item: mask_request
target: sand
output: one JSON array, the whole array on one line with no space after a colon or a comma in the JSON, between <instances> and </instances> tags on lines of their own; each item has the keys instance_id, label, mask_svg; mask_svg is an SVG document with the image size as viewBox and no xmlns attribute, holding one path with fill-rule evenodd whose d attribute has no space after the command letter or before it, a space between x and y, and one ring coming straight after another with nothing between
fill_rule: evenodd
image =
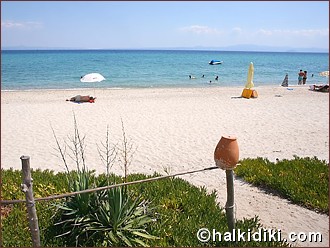
<instances>
[{"instance_id":1,"label":"sand","mask_svg":"<svg viewBox=\"0 0 330 248\"><path fill-rule=\"evenodd\" d=\"M299 86L287 88L272 86L256 87L259 97L255 99L236 98L241 95L242 87L210 87L200 88L144 89L104 89L25 91L1 91L1 168L21 168L20 155L30 155L32 168L51 169L55 171L64 171L64 165L59 157L52 131L52 128L61 144L73 133L73 115L76 116L78 127L81 135L86 135L86 161L89 168L101 173L106 171L97 151L98 146L105 142L107 126L109 126L111 141L120 145L123 140L122 123L124 127L125 136L132 147L132 156L128 173L141 173L152 174L156 171L164 175L166 170L174 173L214 166L213 152L222 135L236 135L240 150L240 159L262 157L267 158L271 161L278 159L292 159L294 155L302 157L313 156L329 161L329 94L309 91L307 86ZM322 232L322 242L295 242L294 245L305 246L329 246L329 217L295 205L285 200L261 191L236 178L234 182L235 188L236 218L241 219L259 216L264 227L280 229L285 238L289 232ZM225 206L226 198L226 187L225 172L221 169L181 177L198 186L206 186L209 191L216 190L218 194L219 205ZM78 94L96 95L96 102L79 104L64 100ZM123 175L122 166L117 163L112 167L112 172ZM70 169L75 169L75 165L70 161Z\"/></svg>"}]
</instances>

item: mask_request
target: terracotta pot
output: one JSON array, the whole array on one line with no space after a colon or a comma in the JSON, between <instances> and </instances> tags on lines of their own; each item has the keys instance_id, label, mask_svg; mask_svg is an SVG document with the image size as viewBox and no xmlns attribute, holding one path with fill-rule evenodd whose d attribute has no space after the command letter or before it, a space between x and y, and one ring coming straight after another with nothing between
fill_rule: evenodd
<instances>
[{"instance_id":1,"label":"terracotta pot","mask_svg":"<svg viewBox=\"0 0 330 248\"><path fill-rule=\"evenodd\" d=\"M216 165L222 169L227 170L231 170L235 168L239 159L239 149L237 141L237 138L233 136L222 136L216 147L214 154L214 158Z\"/></svg>"}]
</instances>

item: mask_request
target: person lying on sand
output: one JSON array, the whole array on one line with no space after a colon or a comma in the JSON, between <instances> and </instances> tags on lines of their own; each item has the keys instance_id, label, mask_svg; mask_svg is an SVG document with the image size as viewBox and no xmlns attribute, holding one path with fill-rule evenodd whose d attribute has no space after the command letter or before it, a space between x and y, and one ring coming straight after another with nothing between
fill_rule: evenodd
<instances>
[{"instance_id":1,"label":"person lying on sand","mask_svg":"<svg viewBox=\"0 0 330 248\"><path fill-rule=\"evenodd\" d=\"M329 92L329 85L318 85L320 86L316 85L311 85L310 88L310 90L322 92Z\"/></svg>"},{"instance_id":2,"label":"person lying on sand","mask_svg":"<svg viewBox=\"0 0 330 248\"><path fill-rule=\"evenodd\" d=\"M97 97L93 97L88 95L86 96L76 95L76 96L69 98L71 99L66 99L66 101L81 102L87 102L94 103L96 98Z\"/></svg>"}]
</instances>

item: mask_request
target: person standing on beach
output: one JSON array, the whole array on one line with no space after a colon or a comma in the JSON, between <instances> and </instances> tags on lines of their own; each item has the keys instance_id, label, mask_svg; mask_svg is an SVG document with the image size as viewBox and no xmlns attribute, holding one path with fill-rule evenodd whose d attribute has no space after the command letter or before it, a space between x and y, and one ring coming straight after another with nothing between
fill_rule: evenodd
<instances>
[{"instance_id":1,"label":"person standing on beach","mask_svg":"<svg viewBox=\"0 0 330 248\"><path fill-rule=\"evenodd\" d=\"M301 69L298 74L298 85L302 85L303 81L304 73Z\"/></svg>"},{"instance_id":2,"label":"person standing on beach","mask_svg":"<svg viewBox=\"0 0 330 248\"><path fill-rule=\"evenodd\" d=\"M303 81L303 85L305 85L307 80L307 71L304 71Z\"/></svg>"}]
</instances>

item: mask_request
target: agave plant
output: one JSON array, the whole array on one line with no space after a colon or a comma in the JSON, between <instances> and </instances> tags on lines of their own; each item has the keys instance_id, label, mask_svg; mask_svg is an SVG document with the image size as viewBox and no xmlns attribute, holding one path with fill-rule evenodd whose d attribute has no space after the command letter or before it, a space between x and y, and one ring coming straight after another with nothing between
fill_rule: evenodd
<instances>
[{"instance_id":1,"label":"agave plant","mask_svg":"<svg viewBox=\"0 0 330 248\"><path fill-rule=\"evenodd\" d=\"M132 201L133 197L127 194L127 188L117 188L89 193L79 194L69 197L58 205L59 212L55 215L59 220L54 221L60 234L55 237L66 237L62 240L65 246L91 246L100 245L107 246L111 245L122 246L146 245L145 240L157 238L146 232L147 225L153 221L151 216L146 212L148 203L138 198ZM116 151L111 148L107 128L107 136L106 143L101 145L105 150L99 149L99 153L102 159L107 165L107 178L102 181L97 185L93 172L89 171L85 162L85 136L82 137L79 132L75 116L74 117L74 134L66 145L69 149L69 156L75 162L77 169L76 173L69 172L69 167L66 158L66 150L62 148L56 136L54 130L53 132L59 152L67 170L67 179L71 193L97 187L102 187L110 184L109 177L109 172L111 165L115 159ZM123 127L124 144L123 153L125 172L125 182L126 180L129 148Z\"/></svg>"},{"instance_id":2,"label":"agave plant","mask_svg":"<svg viewBox=\"0 0 330 248\"><path fill-rule=\"evenodd\" d=\"M125 188L118 187L107 190L106 200L102 201L97 211L91 214L91 218L87 229L91 234L90 238L93 238L95 235L101 238L100 243L104 246L147 246L145 240L152 239L157 239L157 237L149 234L146 230L148 224L154 221L149 213L150 209L148 209L148 202L144 201L139 197L133 201L127 192Z\"/></svg>"},{"instance_id":3,"label":"agave plant","mask_svg":"<svg viewBox=\"0 0 330 248\"><path fill-rule=\"evenodd\" d=\"M61 213L60 221L54 224L60 228L61 232L57 237L66 236L66 243L69 245L78 245L85 242L88 238L88 234L86 231L86 222L88 222L89 217L90 213L96 209L99 201L100 193L85 193L81 194L78 194L68 198L56 206L61 210L60 215ZM92 172L85 170L76 172L74 180L70 180L70 188L72 192L84 190L91 188L95 186L95 184L92 180ZM102 182L99 186L103 186L105 182Z\"/></svg>"},{"instance_id":4,"label":"agave plant","mask_svg":"<svg viewBox=\"0 0 330 248\"><path fill-rule=\"evenodd\" d=\"M149 234L146 230L149 223L153 222L152 216L148 213L152 210L148 208L149 203L138 197L134 201L125 188L118 187L92 193L86 193L75 195L57 205L60 210L60 220L55 224L61 233L55 237L65 237L64 245L75 246L93 246L97 245L108 246L147 246L146 240L158 238ZM92 179L92 173L87 171L81 171L76 174L76 180L71 180L71 191L79 191L90 188L95 187L95 183ZM96 186L101 187L107 184L105 179Z\"/></svg>"}]
</instances>

